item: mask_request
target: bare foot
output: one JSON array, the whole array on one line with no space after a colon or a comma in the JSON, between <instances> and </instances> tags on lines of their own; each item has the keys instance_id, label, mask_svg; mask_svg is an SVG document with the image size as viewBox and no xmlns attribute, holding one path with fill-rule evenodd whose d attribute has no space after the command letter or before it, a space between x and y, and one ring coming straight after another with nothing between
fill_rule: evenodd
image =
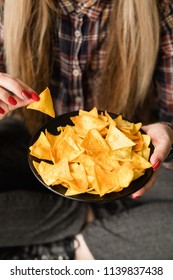
<instances>
[{"instance_id":1,"label":"bare foot","mask_svg":"<svg viewBox=\"0 0 173 280\"><path fill-rule=\"evenodd\" d=\"M75 257L76 260L94 260L94 258L87 245L84 239L82 234L78 233L80 234L76 235L75 248L76 248ZM94 221L95 218L94 213L90 205L88 205L88 207L86 217L86 223L90 223Z\"/></svg>"},{"instance_id":2,"label":"bare foot","mask_svg":"<svg viewBox=\"0 0 173 280\"><path fill-rule=\"evenodd\" d=\"M82 234L78 234L76 237L76 241L74 242L76 242L75 247L77 248L75 252L75 260L94 260L94 258L87 245L84 239Z\"/></svg>"}]
</instances>

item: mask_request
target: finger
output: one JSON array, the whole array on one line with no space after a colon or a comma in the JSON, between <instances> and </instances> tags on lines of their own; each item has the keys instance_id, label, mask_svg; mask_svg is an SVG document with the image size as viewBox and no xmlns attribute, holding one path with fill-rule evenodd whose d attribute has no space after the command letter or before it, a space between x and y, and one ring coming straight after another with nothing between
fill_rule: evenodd
<instances>
[{"instance_id":1,"label":"finger","mask_svg":"<svg viewBox=\"0 0 173 280\"><path fill-rule=\"evenodd\" d=\"M155 147L153 154L151 155L150 162L152 163L153 169L154 171L158 170L163 163L165 159L168 155L170 151L170 146L168 142L169 141L163 140Z\"/></svg>"},{"instance_id":2,"label":"finger","mask_svg":"<svg viewBox=\"0 0 173 280\"><path fill-rule=\"evenodd\" d=\"M0 120L1 120L5 117L8 112L8 110L7 106L4 102L0 101Z\"/></svg>"},{"instance_id":3,"label":"finger","mask_svg":"<svg viewBox=\"0 0 173 280\"><path fill-rule=\"evenodd\" d=\"M32 99L35 101L39 101L40 99L38 94L34 91L33 90L33 89L26 84L20 80L16 78L17 81L20 82L21 85L26 89L27 93L29 93L30 94ZM26 96L27 98L27 95Z\"/></svg>"},{"instance_id":4,"label":"finger","mask_svg":"<svg viewBox=\"0 0 173 280\"><path fill-rule=\"evenodd\" d=\"M150 180L146 183L144 187L143 187L139 190L131 195L132 200L133 199L136 199L140 197L153 186L156 180L158 175L158 171L156 172L154 172Z\"/></svg>"},{"instance_id":5,"label":"finger","mask_svg":"<svg viewBox=\"0 0 173 280\"><path fill-rule=\"evenodd\" d=\"M4 100L0 100L0 120L2 120L9 112L14 110L18 108L26 106L33 102L33 100L31 99L26 99L22 100L22 99L16 96L15 96L15 103L13 106L13 102L12 100L12 103L9 102L9 97L8 100L8 105L5 101L4 103ZM13 97L9 95L10 99L11 98ZM14 99L12 99L13 101L14 100ZM4 97L3 99L5 99Z\"/></svg>"},{"instance_id":6,"label":"finger","mask_svg":"<svg viewBox=\"0 0 173 280\"><path fill-rule=\"evenodd\" d=\"M8 74L4 74L10 78L11 78L15 80L24 88L25 88L26 91L30 92L34 92L34 90L25 83L18 78L16 77L14 77Z\"/></svg>"},{"instance_id":7,"label":"finger","mask_svg":"<svg viewBox=\"0 0 173 280\"><path fill-rule=\"evenodd\" d=\"M7 90L13 93L19 97L19 98L23 99L26 97L23 94L23 90L25 90L21 84L16 80L15 79L15 78L9 75L3 74L5 73L0 73L0 83L1 87L2 87ZM29 98L29 95L28 96Z\"/></svg>"},{"instance_id":8,"label":"finger","mask_svg":"<svg viewBox=\"0 0 173 280\"><path fill-rule=\"evenodd\" d=\"M17 101L14 96L11 96L8 91L4 89L1 87L0 88L0 100L9 105L16 105L17 103Z\"/></svg>"},{"instance_id":9,"label":"finger","mask_svg":"<svg viewBox=\"0 0 173 280\"><path fill-rule=\"evenodd\" d=\"M22 107L26 106L33 102L33 100L31 99L25 99L23 100L17 97L15 98L17 102L17 103L18 104L14 105L11 104L6 106L8 106L8 110L11 111L16 109Z\"/></svg>"},{"instance_id":10,"label":"finger","mask_svg":"<svg viewBox=\"0 0 173 280\"><path fill-rule=\"evenodd\" d=\"M152 164L158 159L163 162L164 160L168 155L170 151L171 147L167 140L163 140L165 139L161 140L157 146L156 146L152 155L151 156L150 161Z\"/></svg>"},{"instance_id":11,"label":"finger","mask_svg":"<svg viewBox=\"0 0 173 280\"><path fill-rule=\"evenodd\" d=\"M36 93L28 86L22 82L18 79L14 77L7 74L1 73L0 74L0 83L1 87L2 87L18 96L19 98L23 100L24 99L31 99L31 98L37 101L36 99L40 100L39 99Z\"/></svg>"}]
</instances>

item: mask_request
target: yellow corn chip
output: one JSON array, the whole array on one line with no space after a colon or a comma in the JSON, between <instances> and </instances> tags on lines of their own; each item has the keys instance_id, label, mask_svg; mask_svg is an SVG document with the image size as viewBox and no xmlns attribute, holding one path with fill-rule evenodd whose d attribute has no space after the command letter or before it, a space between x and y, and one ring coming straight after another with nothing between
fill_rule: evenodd
<instances>
[{"instance_id":1,"label":"yellow corn chip","mask_svg":"<svg viewBox=\"0 0 173 280\"><path fill-rule=\"evenodd\" d=\"M27 108L28 109L36 110L48 115L54 118L55 116L55 111L54 111L52 99L49 88L47 87L44 91L40 93L39 98L40 96L40 100L39 101L35 101L28 105Z\"/></svg>"},{"instance_id":2,"label":"yellow corn chip","mask_svg":"<svg viewBox=\"0 0 173 280\"><path fill-rule=\"evenodd\" d=\"M40 159L48 160L52 160L51 151L51 146L47 138L43 132L41 132L40 135L36 141L29 149L30 149L30 153L31 155Z\"/></svg>"},{"instance_id":3,"label":"yellow corn chip","mask_svg":"<svg viewBox=\"0 0 173 280\"><path fill-rule=\"evenodd\" d=\"M122 132L116 127L112 124L111 124L108 131L107 135L105 139L108 144L111 148L112 150L119 149L127 147L131 147L135 145L136 144L132 141L126 136L125 136L123 132Z\"/></svg>"}]
</instances>

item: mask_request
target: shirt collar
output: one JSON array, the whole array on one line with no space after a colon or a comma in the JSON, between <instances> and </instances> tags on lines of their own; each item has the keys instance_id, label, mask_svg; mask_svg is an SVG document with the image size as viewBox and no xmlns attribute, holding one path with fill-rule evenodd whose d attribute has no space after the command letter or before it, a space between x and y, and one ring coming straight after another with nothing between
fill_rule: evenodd
<instances>
[{"instance_id":1,"label":"shirt collar","mask_svg":"<svg viewBox=\"0 0 173 280\"><path fill-rule=\"evenodd\" d=\"M75 9L75 6L73 1L65 0L59 0L59 1L58 3L63 13L67 15L68 14L72 13Z\"/></svg>"},{"instance_id":2,"label":"shirt collar","mask_svg":"<svg viewBox=\"0 0 173 280\"><path fill-rule=\"evenodd\" d=\"M82 2L66 0L59 0L59 4L62 11L65 15L72 14L70 13L77 12L78 16L80 14L85 14L92 20L96 20L99 16L101 12L105 6L105 1L101 0L87 0L82 3ZM109 2L111 1L106 1Z\"/></svg>"}]
</instances>

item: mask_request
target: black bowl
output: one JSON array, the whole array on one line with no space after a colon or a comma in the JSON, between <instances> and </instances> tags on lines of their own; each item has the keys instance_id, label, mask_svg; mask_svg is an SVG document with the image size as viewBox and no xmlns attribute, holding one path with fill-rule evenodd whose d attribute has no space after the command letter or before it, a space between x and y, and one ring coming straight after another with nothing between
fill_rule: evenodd
<instances>
[{"instance_id":1,"label":"black bowl","mask_svg":"<svg viewBox=\"0 0 173 280\"><path fill-rule=\"evenodd\" d=\"M131 182L131 184L126 188L119 192L113 192L105 195L101 197L98 195L91 194L87 193L80 194L72 196L65 196L65 193L67 189L65 187L61 185L51 186L51 187L45 184L41 177L37 172L33 164L33 160L38 162L42 161L30 155L30 150L28 150L28 157L29 165L33 173L36 177L43 185L43 186L47 188L51 191L57 194L70 199L91 203L92 202L108 202L126 197L137 191L145 185L153 174L153 170L152 168L146 169L145 174L139 178ZM71 122L70 117L75 116L79 114L79 111L75 111L73 112L67 113L54 118L42 126L35 134L32 138L29 146L32 146L36 140L37 140L40 135L41 131L45 132L45 129L47 129L49 133L54 134L54 135L58 134L57 127L61 126L72 125L73 125L72 120ZM153 152L154 148L152 144L150 144L150 147L151 151L150 156ZM109 113L112 118L116 118L117 114ZM142 133L145 133L142 131L141 129Z\"/></svg>"}]
</instances>

